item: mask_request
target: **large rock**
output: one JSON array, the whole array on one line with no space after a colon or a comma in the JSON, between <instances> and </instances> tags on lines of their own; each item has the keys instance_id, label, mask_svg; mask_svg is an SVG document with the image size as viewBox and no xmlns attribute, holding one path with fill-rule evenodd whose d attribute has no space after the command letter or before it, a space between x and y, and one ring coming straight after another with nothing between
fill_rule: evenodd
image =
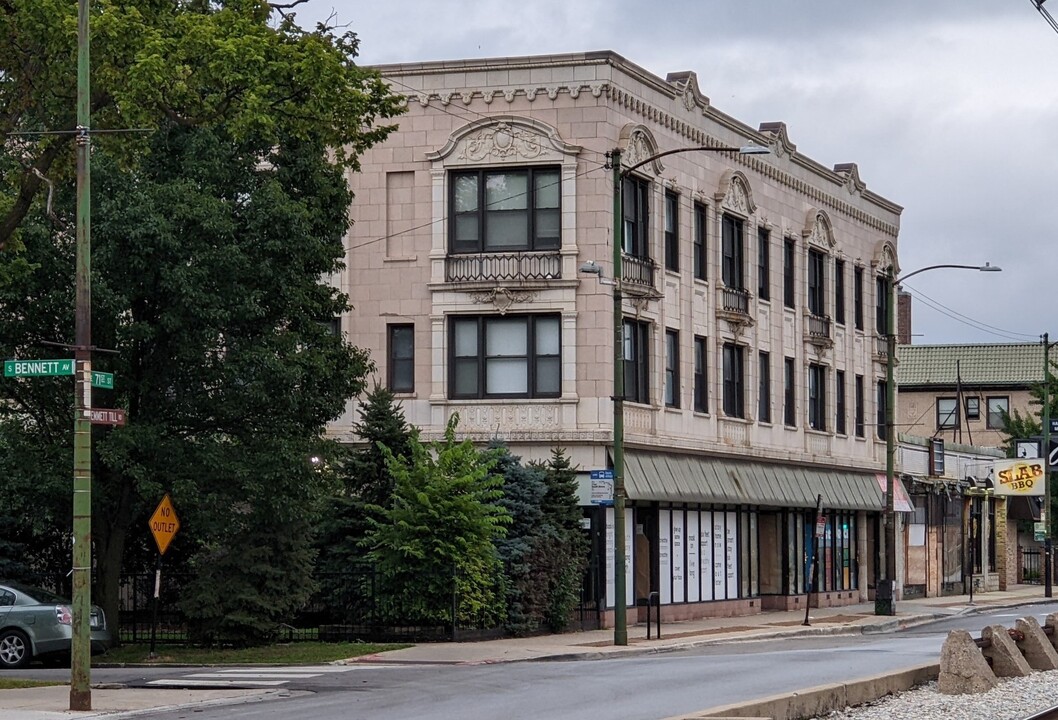
<instances>
[{"instance_id":1,"label":"large rock","mask_svg":"<svg viewBox=\"0 0 1058 720\"><path fill-rule=\"evenodd\" d=\"M1058 651L1058 613L1051 613L1046 616L1044 624L1044 627L1050 628L1051 632L1049 640L1052 646Z\"/></svg>"},{"instance_id":2,"label":"large rock","mask_svg":"<svg viewBox=\"0 0 1058 720\"><path fill-rule=\"evenodd\" d=\"M1058 669L1058 653L1034 616L1030 616L1016 620L1015 629L1019 631L1024 635L1024 639L1017 644L1031 668L1045 671Z\"/></svg>"},{"instance_id":3,"label":"large rock","mask_svg":"<svg viewBox=\"0 0 1058 720\"><path fill-rule=\"evenodd\" d=\"M982 631L982 639L989 642L990 646L984 650L984 655L992 660L992 670L996 677L1022 677L1032 674L1032 669L1010 635L1007 629L999 624L985 627Z\"/></svg>"},{"instance_id":4,"label":"large rock","mask_svg":"<svg viewBox=\"0 0 1058 720\"><path fill-rule=\"evenodd\" d=\"M940 671L938 677L938 690L944 694L961 694L986 692L998 685L998 680L971 636L966 630L954 630L949 632L941 650Z\"/></svg>"}]
</instances>

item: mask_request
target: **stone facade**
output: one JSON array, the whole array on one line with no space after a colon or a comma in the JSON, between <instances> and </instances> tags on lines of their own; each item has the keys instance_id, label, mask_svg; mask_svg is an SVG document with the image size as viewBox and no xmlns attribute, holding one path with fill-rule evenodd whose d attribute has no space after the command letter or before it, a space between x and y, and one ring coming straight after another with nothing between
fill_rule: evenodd
<instances>
[{"instance_id":1,"label":"stone facade","mask_svg":"<svg viewBox=\"0 0 1058 720\"><path fill-rule=\"evenodd\" d=\"M603 282L612 282L614 188L607 153L620 148L624 169L667 150L707 148L653 159L634 171L646 210L643 243L623 264L624 317L644 330L635 348L640 396L625 404L625 448L823 468L866 474L884 473L885 443L876 430L878 383L885 378L885 357L877 345L875 280L896 262L900 207L868 190L853 163L828 168L798 152L781 122L751 127L715 109L689 72L657 77L611 52L391 65L378 68L394 91L407 97L407 111L389 140L363 154L361 171L348 176L354 194L346 269L337 280L355 308L341 323L350 341L372 352L383 384L393 381L392 326L411 327L414 350L412 382L399 396L408 420L421 428L425 439L439 436L452 413L460 414L460 433L482 441L500 437L525 459L544 459L556 445L565 447L581 470L608 468L613 425L613 287L577 270L590 260L602 267ZM462 356L454 320L507 318L531 324L542 315L555 320L561 340L553 391L487 392L503 368L531 367L545 350L525 347L487 348L481 345ZM867 596L878 551L867 526L878 521L879 505L862 508L846 558L844 595ZM456 244L492 231L489 223L524 222L555 227L560 238L552 245L458 249ZM481 196L487 204L492 184L528 176L529 208L509 188L495 207L525 210L502 218L454 188L457 176L486 187ZM338 439L354 442L355 402L330 431ZM488 375L470 392L462 392L464 360ZM724 256L724 230L741 234L741 262ZM738 378L724 376L725 346L742 352ZM790 358L793 406L785 423L784 358ZM752 144L767 147L768 156L706 149ZM764 503L739 509L752 514L739 531L752 532ZM785 257L792 258L790 306L784 302ZM844 427L839 426L838 372L843 373ZM742 397L737 411L725 412L725 393ZM542 201L552 179L560 183L556 201ZM842 271L843 309L838 310L835 270ZM748 581L739 591L739 602L760 592ZM770 382L762 385L761 354L767 352ZM704 234L704 249L697 272L695 238ZM651 507L649 500L630 498L637 511ZM481 344L495 336L479 330Z\"/></svg>"}]
</instances>

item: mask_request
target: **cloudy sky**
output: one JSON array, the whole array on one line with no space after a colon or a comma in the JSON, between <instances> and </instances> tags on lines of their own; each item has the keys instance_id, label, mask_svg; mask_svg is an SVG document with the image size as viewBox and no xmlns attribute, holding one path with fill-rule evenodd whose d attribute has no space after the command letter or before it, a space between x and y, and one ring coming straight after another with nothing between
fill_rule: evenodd
<instances>
[{"instance_id":1,"label":"cloudy sky","mask_svg":"<svg viewBox=\"0 0 1058 720\"><path fill-rule=\"evenodd\" d=\"M874 3L845 0L673 0L655 5L625 0L472 0L387 0L383 2L313 0L298 9L298 20L307 25L332 15L359 35L363 64L604 50L612 50L661 77L672 71L694 70L703 92L717 109L753 127L768 121L784 121L797 150L827 166L855 161L868 188L905 207L898 247L903 273L939 263L1000 265L1002 274L938 269L912 278L904 287L914 295L914 343L1036 342L1045 331L1058 340L1058 248L1052 240L1058 231L1058 37L1029 0L888 0Z\"/></svg>"}]
</instances>

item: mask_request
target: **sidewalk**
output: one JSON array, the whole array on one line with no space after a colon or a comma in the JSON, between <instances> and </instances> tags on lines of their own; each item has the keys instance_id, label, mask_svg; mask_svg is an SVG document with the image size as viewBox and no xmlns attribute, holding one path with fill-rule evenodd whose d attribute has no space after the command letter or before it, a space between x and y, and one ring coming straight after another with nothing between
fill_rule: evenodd
<instances>
[{"instance_id":1,"label":"sidewalk","mask_svg":"<svg viewBox=\"0 0 1058 720\"><path fill-rule=\"evenodd\" d=\"M1048 602L1040 585L1019 585L1005 591L975 593L972 606L967 595L897 601L896 616L875 616L873 603L809 610L809 627L804 626L804 610L781 612L764 612L758 615L726 618L713 618L662 624L660 640L656 636L656 626L652 628L653 638L648 640L646 624L629 625L627 646L614 646L612 629L477 642L420 644L405 649L352 659L346 662L478 664L538 660L585 660L617 655L656 653L714 644L797 636L886 632L953 616L978 612L990 608L1038 604Z\"/></svg>"},{"instance_id":2,"label":"sidewalk","mask_svg":"<svg viewBox=\"0 0 1058 720\"><path fill-rule=\"evenodd\" d=\"M973 606L966 595L898 601L896 616L875 616L873 603L809 610L809 626L804 626L804 611L767 612L752 616L702 619L661 625L661 639L646 639L646 625L633 625L628 628L628 646L614 646L612 629L477 642L422 644L399 650L351 659L345 663L477 664L543 660L588 660L632 654L660 653L718 643L727 643L809 635L879 633L999 607L1029 606L1053 601L1045 599L1041 585L1020 585L1006 591L975 594ZM5 720L51 720L105 716L120 713L134 713L147 717L152 710L206 704L251 702L286 693L282 690L197 690L101 688L93 689L93 711L80 713L67 711L69 691L66 686L0 691L0 716Z\"/></svg>"}]
</instances>

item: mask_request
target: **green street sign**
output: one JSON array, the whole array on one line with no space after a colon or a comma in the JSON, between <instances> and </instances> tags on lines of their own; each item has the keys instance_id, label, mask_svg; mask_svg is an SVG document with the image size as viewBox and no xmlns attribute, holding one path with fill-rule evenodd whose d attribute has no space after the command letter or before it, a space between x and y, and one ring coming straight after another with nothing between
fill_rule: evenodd
<instances>
[{"instance_id":1,"label":"green street sign","mask_svg":"<svg viewBox=\"0 0 1058 720\"><path fill-rule=\"evenodd\" d=\"M32 360L4 360L4 377L47 376L70 376L74 374L74 361L70 359Z\"/></svg>"},{"instance_id":2,"label":"green street sign","mask_svg":"<svg viewBox=\"0 0 1058 720\"><path fill-rule=\"evenodd\" d=\"M114 385L114 375L111 373L92 371L91 386L104 389L113 389Z\"/></svg>"}]
</instances>

